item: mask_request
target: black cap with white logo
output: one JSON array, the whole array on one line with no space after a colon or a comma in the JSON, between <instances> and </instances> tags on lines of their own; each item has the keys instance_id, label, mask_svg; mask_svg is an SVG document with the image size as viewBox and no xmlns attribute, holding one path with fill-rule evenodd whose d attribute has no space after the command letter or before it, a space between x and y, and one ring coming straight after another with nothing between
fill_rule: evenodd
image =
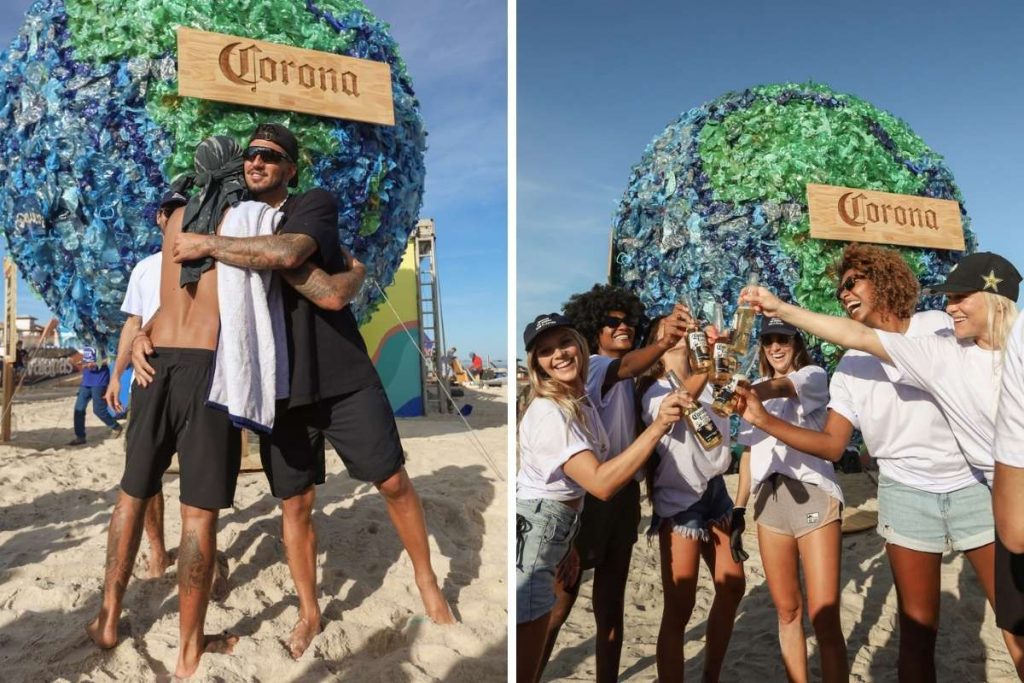
<instances>
[{"instance_id":1,"label":"black cap with white logo","mask_svg":"<svg viewBox=\"0 0 1024 683\"><path fill-rule=\"evenodd\" d=\"M1013 301L1017 301L1022 276L1006 258L990 252L978 252L965 257L951 269L945 282L928 287L923 290L925 294L938 293L966 293L978 291L989 292L1006 297Z\"/></svg>"},{"instance_id":2,"label":"black cap with white logo","mask_svg":"<svg viewBox=\"0 0 1024 683\"><path fill-rule=\"evenodd\" d=\"M536 339L543 331L560 327L572 327L571 321L564 316L558 313L550 313L537 316L534 321L528 324L525 329L523 334L524 344L528 352Z\"/></svg>"},{"instance_id":3,"label":"black cap with white logo","mask_svg":"<svg viewBox=\"0 0 1024 683\"><path fill-rule=\"evenodd\" d=\"M759 337L762 338L769 335L775 335L794 336L798 334L798 330L793 326L779 318L767 318L762 324Z\"/></svg>"}]
</instances>

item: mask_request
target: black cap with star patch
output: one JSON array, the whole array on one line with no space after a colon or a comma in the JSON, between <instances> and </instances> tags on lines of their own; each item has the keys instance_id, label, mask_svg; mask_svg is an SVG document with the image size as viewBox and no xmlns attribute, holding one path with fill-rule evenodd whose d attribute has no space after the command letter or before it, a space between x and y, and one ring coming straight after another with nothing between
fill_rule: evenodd
<instances>
[{"instance_id":1,"label":"black cap with star patch","mask_svg":"<svg viewBox=\"0 0 1024 683\"><path fill-rule=\"evenodd\" d=\"M991 292L1008 298L1013 301L1017 301L1022 276L1008 260L992 252L978 252L965 257L951 269L945 282L928 287L923 290L925 294L938 293L965 293L979 291Z\"/></svg>"}]
</instances>

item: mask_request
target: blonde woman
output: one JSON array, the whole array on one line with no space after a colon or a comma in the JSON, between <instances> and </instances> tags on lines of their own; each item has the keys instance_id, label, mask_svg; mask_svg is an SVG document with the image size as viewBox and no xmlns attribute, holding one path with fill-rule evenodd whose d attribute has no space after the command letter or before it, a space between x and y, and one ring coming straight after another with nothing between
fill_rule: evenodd
<instances>
[{"instance_id":1,"label":"blonde woman","mask_svg":"<svg viewBox=\"0 0 1024 683\"><path fill-rule=\"evenodd\" d=\"M563 584L574 582L577 571L570 553L585 492L605 501L627 484L650 456L658 439L681 417L681 397L673 395L664 401L656 420L620 454L610 459L608 438L595 409L586 398L585 382L588 356L587 344L564 316L555 313L539 316L523 331L532 396L519 423L519 448L520 468L517 478L516 554L517 606L517 680L523 683L538 681L551 611L555 603L556 573Z\"/></svg>"},{"instance_id":2,"label":"blonde woman","mask_svg":"<svg viewBox=\"0 0 1024 683\"><path fill-rule=\"evenodd\" d=\"M796 449L742 421L738 440L747 447L743 454L733 520L733 543L738 544L746 507L751 494L755 495L753 517L757 525L758 542L768 588L777 611L780 648L789 681L808 681L807 645L803 627L804 602L817 638L824 682L848 680L847 651L839 617L840 599L841 515L844 500L832 463ZM769 414L794 425L818 431L824 427L829 399L827 372L811 362L803 338L794 327L775 317L762 323L759 354L760 378L752 387ZM806 599L799 578L803 568Z\"/></svg>"},{"instance_id":3,"label":"blonde woman","mask_svg":"<svg viewBox=\"0 0 1024 683\"><path fill-rule=\"evenodd\" d=\"M995 423L1003 359L1001 353L1017 315L1016 302L1021 276L1015 267L1003 257L986 251L967 256L951 270L946 281L930 289L947 296L946 312L952 317L954 333L911 338L898 332L870 328L855 321L818 314L784 303L763 287L747 288L741 297L766 315L777 317L825 340L878 357L890 380L928 392L941 408L969 464L983 474L990 487L993 482ZM1024 601L1017 596L996 601L995 578L1010 572L1007 553L997 554L992 542L986 544L973 562L989 598L1019 674L1024 673L1024 652L1008 627L1019 622ZM913 424L904 427L913 431Z\"/></svg>"}]
</instances>

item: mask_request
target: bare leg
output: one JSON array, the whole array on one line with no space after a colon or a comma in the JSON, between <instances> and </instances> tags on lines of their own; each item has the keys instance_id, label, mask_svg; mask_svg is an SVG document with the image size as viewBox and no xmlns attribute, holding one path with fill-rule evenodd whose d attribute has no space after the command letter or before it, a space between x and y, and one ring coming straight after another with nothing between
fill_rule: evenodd
<instances>
[{"instance_id":1,"label":"bare leg","mask_svg":"<svg viewBox=\"0 0 1024 683\"><path fill-rule=\"evenodd\" d=\"M561 628L567 620L578 597L583 578L583 570L581 569L574 584L570 586L565 586L556 579L555 586L555 591L556 602L547 621L547 631L540 666L541 672L545 669L548 663Z\"/></svg>"},{"instance_id":2,"label":"bare leg","mask_svg":"<svg viewBox=\"0 0 1024 683\"><path fill-rule=\"evenodd\" d=\"M773 532L762 525L757 524L758 541L767 584L777 612L781 653L788 680L794 683L804 683L808 682L807 649L802 617L803 603L799 579L798 554L798 543L792 536Z\"/></svg>"},{"instance_id":3,"label":"bare leg","mask_svg":"<svg viewBox=\"0 0 1024 683\"><path fill-rule=\"evenodd\" d=\"M282 501L282 536L288 566L295 585L299 603L299 619L292 631L287 645L292 657L297 659L303 654L317 634L321 632L321 613L316 595L317 585L317 537L311 514L315 498L315 487L311 486L303 492Z\"/></svg>"},{"instance_id":4,"label":"bare leg","mask_svg":"<svg viewBox=\"0 0 1024 683\"><path fill-rule=\"evenodd\" d=\"M619 546L610 546L607 555L601 565L595 568L593 591L593 607L596 625L596 682L601 683L615 683L618 679L623 640L625 592L633 545L623 544Z\"/></svg>"},{"instance_id":5,"label":"bare leg","mask_svg":"<svg viewBox=\"0 0 1024 683\"><path fill-rule=\"evenodd\" d=\"M841 524L837 521L807 534L797 540L806 583L808 613L816 634L822 663L822 679L824 683L849 681L849 674L846 644L840 621L840 584Z\"/></svg>"},{"instance_id":6,"label":"bare leg","mask_svg":"<svg viewBox=\"0 0 1024 683\"><path fill-rule=\"evenodd\" d=\"M966 557L970 561L991 605L995 607L995 544L991 543L966 552ZM1013 661L1019 677L1024 681L1024 637L1016 636L1008 631L1002 630L1003 635L1009 655Z\"/></svg>"},{"instance_id":7,"label":"bare leg","mask_svg":"<svg viewBox=\"0 0 1024 683\"><path fill-rule=\"evenodd\" d=\"M940 576L941 554L916 551L889 543L886 547L897 591L900 630L899 642L898 676L901 683L907 683L919 681L934 683L936 676L934 655L940 608Z\"/></svg>"},{"instance_id":8,"label":"bare leg","mask_svg":"<svg viewBox=\"0 0 1024 683\"><path fill-rule=\"evenodd\" d=\"M385 500L391 520L413 564L415 581L427 614L434 623L443 624L450 624L455 622L453 614L438 585L436 576L431 564L430 553L424 516L420 501L404 467L392 476L376 485Z\"/></svg>"},{"instance_id":9,"label":"bare leg","mask_svg":"<svg viewBox=\"0 0 1024 683\"><path fill-rule=\"evenodd\" d=\"M99 614L85 629L96 645L105 649L113 648L117 643L117 630L124 595L138 550L142 532L145 500L133 497L120 490L112 515L108 532L103 595Z\"/></svg>"},{"instance_id":10,"label":"bare leg","mask_svg":"<svg viewBox=\"0 0 1024 683\"><path fill-rule=\"evenodd\" d=\"M700 556L700 540L686 538L672 532L670 524L663 524L659 534L662 579L664 596L662 619L657 641L656 656L658 679L666 682L682 681L685 661L684 652L684 639L685 629L694 608Z\"/></svg>"},{"instance_id":11,"label":"bare leg","mask_svg":"<svg viewBox=\"0 0 1024 683\"><path fill-rule=\"evenodd\" d=\"M701 544L702 554L712 574L715 588L715 595L708 617L707 640L702 680L715 682L719 680L726 653L735 622L736 611L745 591L745 577L742 564L735 562L732 558L729 542L729 533L713 525L709 530L710 540Z\"/></svg>"},{"instance_id":12,"label":"bare leg","mask_svg":"<svg viewBox=\"0 0 1024 683\"><path fill-rule=\"evenodd\" d=\"M540 662L548 629L548 624L551 614L550 612L529 622L517 624L516 653L516 659L517 683L534 683L539 682L545 663Z\"/></svg>"},{"instance_id":13,"label":"bare leg","mask_svg":"<svg viewBox=\"0 0 1024 683\"><path fill-rule=\"evenodd\" d=\"M150 546L150 554L149 563L146 574L147 578L157 578L162 576L170 563L164 540L164 501L163 492L159 492L146 501L144 529Z\"/></svg>"},{"instance_id":14,"label":"bare leg","mask_svg":"<svg viewBox=\"0 0 1024 683\"><path fill-rule=\"evenodd\" d=\"M192 676L198 667L201 655L205 652L230 653L238 639L237 636L209 637L204 634L204 625L216 552L216 531L218 511L194 507L181 503L182 533L178 555L178 582L180 613L179 630L180 635L179 652L175 676L182 679Z\"/></svg>"}]
</instances>

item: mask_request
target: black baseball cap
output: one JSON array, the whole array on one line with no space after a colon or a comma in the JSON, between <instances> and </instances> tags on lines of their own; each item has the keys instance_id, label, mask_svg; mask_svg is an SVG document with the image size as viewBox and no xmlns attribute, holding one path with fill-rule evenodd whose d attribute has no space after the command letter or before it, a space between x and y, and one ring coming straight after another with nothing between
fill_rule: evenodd
<instances>
[{"instance_id":1,"label":"black baseball cap","mask_svg":"<svg viewBox=\"0 0 1024 683\"><path fill-rule=\"evenodd\" d=\"M175 208L187 204L188 198L183 194L173 190L169 190L162 195L159 203L158 208L162 209L167 208Z\"/></svg>"},{"instance_id":2,"label":"black baseball cap","mask_svg":"<svg viewBox=\"0 0 1024 683\"><path fill-rule=\"evenodd\" d=\"M761 327L759 338L763 339L765 336L772 335L796 336L800 333L795 327L779 318L767 318L764 322Z\"/></svg>"},{"instance_id":3,"label":"black baseball cap","mask_svg":"<svg viewBox=\"0 0 1024 683\"><path fill-rule=\"evenodd\" d=\"M941 293L966 293L978 291L986 291L1006 297L1017 302L1022 276L1009 261L999 255L989 252L978 252L966 256L949 271L946 281L923 289L924 294Z\"/></svg>"},{"instance_id":4,"label":"black baseball cap","mask_svg":"<svg viewBox=\"0 0 1024 683\"><path fill-rule=\"evenodd\" d=\"M260 139L273 142L282 148L296 166L296 173L289 182L289 187L296 187L298 183L298 171L299 147L297 139L291 131L283 125L276 123L261 123L255 129L250 137L249 143L256 139Z\"/></svg>"},{"instance_id":5,"label":"black baseball cap","mask_svg":"<svg viewBox=\"0 0 1024 683\"><path fill-rule=\"evenodd\" d=\"M564 316L558 313L550 313L537 316L534 321L528 324L525 329L523 334L524 344L528 352L538 336L546 330L553 329L560 327L572 327L571 321Z\"/></svg>"}]
</instances>

